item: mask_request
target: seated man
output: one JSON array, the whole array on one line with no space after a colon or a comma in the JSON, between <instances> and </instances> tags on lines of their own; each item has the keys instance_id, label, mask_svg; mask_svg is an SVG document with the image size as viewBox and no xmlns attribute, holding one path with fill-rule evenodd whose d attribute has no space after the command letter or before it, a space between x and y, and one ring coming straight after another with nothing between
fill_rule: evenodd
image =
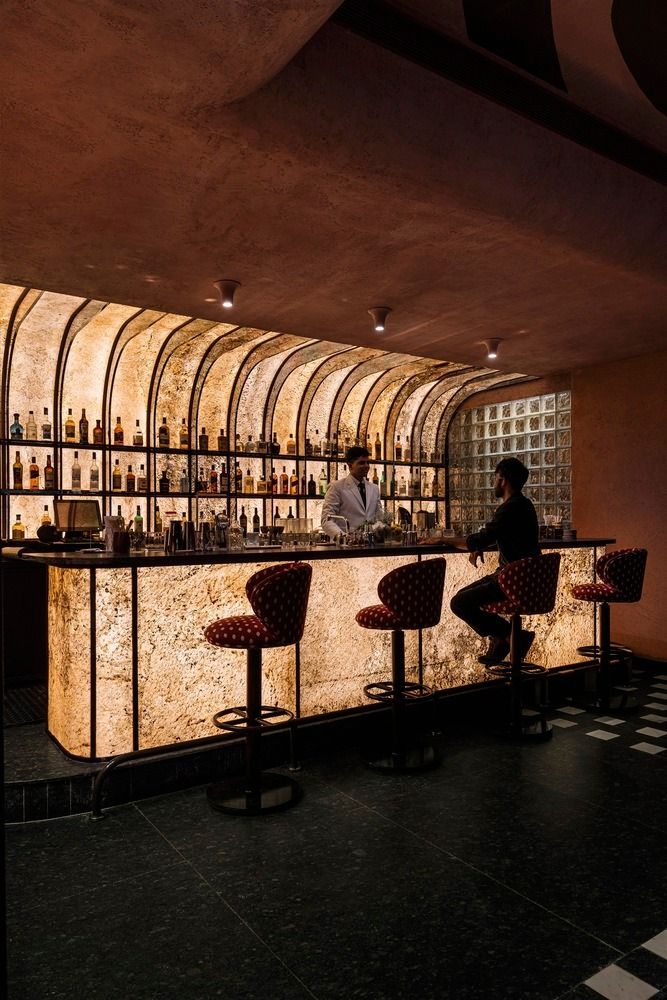
<instances>
[{"instance_id":1,"label":"seated man","mask_svg":"<svg viewBox=\"0 0 667 1000\"><path fill-rule=\"evenodd\" d=\"M497 580L497 572L510 562L540 554L538 542L539 532L537 516L533 503L521 493L529 475L528 469L516 457L501 460L495 469L494 495L504 501L496 509L493 519L480 531L467 537L465 541L471 564L476 567L478 559L484 562L483 549L497 544L500 554L499 567L496 573L487 575L457 592L451 600L450 609L481 636L490 636L488 652L478 659L486 665L494 665L503 661L509 653L510 622L498 615L481 610L484 605L507 599ZM522 659L526 655L534 638L534 633L521 629L520 648Z\"/></svg>"},{"instance_id":2,"label":"seated man","mask_svg":"<svg viewBox=\"0 0 667 1000\"><path fill-rule=\"evenodd\" d=\"M332 516L344 518L352 530L367 521L382 527L382 505L380 499L378 486L366 479L370 466L370 453L365 447L353 446L346 453L345 460L349 469L349 475L331 484L328 489L323 504L321 522L322 530L332 538L342 533L343 528L333 520Z\"/></svg>"}]
</instances>

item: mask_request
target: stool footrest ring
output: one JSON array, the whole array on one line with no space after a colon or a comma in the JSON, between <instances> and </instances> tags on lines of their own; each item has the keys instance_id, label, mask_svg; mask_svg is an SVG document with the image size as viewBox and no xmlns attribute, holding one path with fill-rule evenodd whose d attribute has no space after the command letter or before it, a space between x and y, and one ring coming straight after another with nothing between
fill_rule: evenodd
<instances>
[{"instance_id":1,"label":"stool footrest ring","mask_svg":"<svg viewBox=\"0 0 667 1000\"><path fill-rule=\"evenodd\" d=\"M433 697L433 690L425 685L412 682L406 682L403 686L402 691L399 692L392 681L387 681L367 685L363 688L365 695L372 700L381 701L391 701L402 696L405 700L416 701L422 699L427 699Z\"/></svg>"},{"instance_id":2,"label":"stool footrest ring","mask_svg":"<svg viewBox=\"0 0 667 1000\"><path fill-rule=\"evenodd\" d=\"M264 729L269 729L274 726L283 725L294 719L294 713L286 709L276 706L267 706L261 705L259 716L253 720L248 719L247 706L236 706L216 713L213 717L213 722L216 727L226 731L234 732L243 731L258 731ZM268 720L282 720L273 722Z\"/></svg>"},{"instance_id":3,"label":"stool footrest ring","mask_svg":"<svg viewBox=\"0 0 667 1000\"><path fill-rule=\"evenodd\" d=\"M512 665L507 661L503 661L502 663L486 667L487 672L497 676L507 678L511 675ZM529 677L547 672L544 666L526 662L523 662L520 668L521 674Z\"/></svg>"}]
</instances>

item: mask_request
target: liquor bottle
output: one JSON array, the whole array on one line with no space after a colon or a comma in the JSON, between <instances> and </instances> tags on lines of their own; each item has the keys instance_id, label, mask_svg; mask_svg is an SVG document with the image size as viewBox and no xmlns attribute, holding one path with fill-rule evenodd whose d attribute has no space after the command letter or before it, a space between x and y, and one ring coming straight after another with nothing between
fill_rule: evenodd
<instances>
[{"instance_id":1,"label":"liquor bottle","mask_svg":"<svg viewBox=\"0 0 667 1000\"><path fill-rule=\"evenodd\" d=\"M158 446L162 448L168 448L170 444L170 430L167 422L167 418L163 416L162 423L158 430Z\"/></svg>"},{"instance_id":2,"label":"liquor bottle","mask_svg":"<svg viewBox=\"0 0 667 1000\"><path fill-rule=\"evenodd\" d=\"M86 417L86 412L85 408L82 408L82 415L79 422L79 442L87 444L88 443L89 425L88 419Z\"/></svg>"},{"instance_id":3,"label":"liquor bottle","mask_svg":"<svg viewBox=\"0 0 667 1000\"><path fill-rule=\"evenodd\" d=\"M142 534L144 527L144 523L140 505L137 505L136 509L136 513L134 519L134 530L135 534Z\"/></svg>"},{"instance_id":4,"label":"liquor bottle","mask_svg":"<svg viewBox=\"0 0 667 1000\"><path fill-rule=\"evenodd\" d=\"M375 485L379 486L379 480L378 476L377 469L378 468L374 467L373 472L372 481Z\"/></svg>"},{"instance_id":5,"label":"liquor bottle","mask_svg":"<svg viewBox=\"0 0 667 1000\"><path fill-rule=\"evenodd\" d=\"M208 478L208 492L214 494L218 492L218 474L214 463L212 462Z\"/></svg>"},{"instance_id":6,"label":"liquor bottle","mask_svg":"<svg viewBox=\"0 0 667 1000\"><path fill-rule=\"evenodd\" d=\"M160 494L169 494L170 490L170 481L166 465L163 470L159 479L159 490Z\"/></svg>"},{"instance_id":7,"label":"liquor bottle","mask_svg":"<svg viewBox=\"0 0 667 1000\"><path fill-rule=\"evenodd\" d=\"M52 436L52 426L48 416L48 408L44 406L43 421L41 429L42 433L42 438L45 440L51 440Z\"/></svg>"},{"instance_id":8,"label":"liquor bottle","mask_svg":"<svg viewBox=\"0 0 667 1000\"><path fill-rule=\"evenodd\" d=\"M81 491L81 467L78 458L78 451L75 451L71 471L71 490L77 492Z\"/></svg>"},{"instance_id":9,"label":"liquor bottle","mask_svg":"<svg viewBox=\"0 0 667 1000\"><path fill-rule=\"evenodd\" d=\"M29 410L29 415L26 423L26 427L25 431L27 440L37 440L37 426L34 417L34 412Z\"/></svg>"},{"instance_id":10,"label":"liquor bottle","mask_svg":"<svg viewBox=\"0 0 667 1000\"><path fill-rule=\"evenodd\" d=\"M312 456L313 452L313 447L309 437L307 436L305 441L304 452L306 456Z\"/></svg>"},{"instance_id":11,"label":"liquor bottle","mask_svg":"<svg viewBox=\"0 0 667 1000\"><path fill-rule=\"evenodd\" d=\"M40 519L40 523L43 525L50 525L52 522L48 509L48 505L44 505L43 513Z\"/></svg>"},{"instance_id":12,"label":"liquor bottle","mask_svg":"<svg viewBox=\"0 0 667 1000\"><path fill-rule=\"evenodd\" d=\"M122 511L121 505L118 505L117 508L118 530L125 531L125 520L123 516Z\"/></svg>"},{"instance_id":13,"label":"liquor bottle","mask_svg":"<svg viewBox=\"0 0 667 1000\"><path fill-rule=\"evenodd\" d=\"M243 489L243 474L239 462L236 462L235 473L235 489L236 493L242 493Z\"/></svg>"},{"instance_id":14,"label":"liquor bottle","mask_svg":"<svg viewBox=\"0 0 667 1000\"><path fill-rule=\"evenodd\" d=\"M326 457L330 455L331 444L325 431L322 439L321 450L321 454Z\"/></svg>"},{"instance_id":15,"label":"liquor bottle","mask_svg":"<svg viewBox=\"0 0 667 1000\"><path fill-rule=\"evenodd\" d=\"M374 456L376 461L380 461L382 457L382 445L379 432L376 432L376 436L374 444Z\"/></svg>"},{"instance_id":16,"label":"liquor bottle","mask_svg":"<svg viewBox=\"0 0 667 1000\"><path fill-rule=\"evenodd\" d=\"M382 475L380 482L380 496L384 498L387 496L387 484L386 473L384 469Z\"/></svg>"},{"instance_id":17,"label":"liquor bottle","mask_svg":"<svg viewBox=\"0 0 667 1000\"><path fill-rule=\"evenodd\" d=\"M249 432L245 446L246 453L254 453L256 449L255 442L253 441L252 434Z\"/></svg>"},{"instance_id":18,"label":"liquor bottle","mask_svg":"<svg viewBox=\"0 0 667 1000\"><path fill-rule=\"evenodd\" d=\"M189 493L189 478L187 469L183 469L180 477L179 484L179 489L181 493Z\"/></svg>"},{"instance_id":19,"label":"liquor bottle","mask_svg":"<svg viewBox=\"0 0 667 1000\"><path fill-rule=\"evenodd\" d=\"M186 422L186 418L182 418L181 425L179 429L179 449L186 450L190 447L189 429Z\"/></svg>"},{"instance_id":20,"label":"liquor bottle","mask_svg":"<svg viewBox=\"0 0 667 1000\"><path fill-rule=\"evenodd\" d=\"M89 475L89 487L90 491L95 492L99 490L99 468L96 459L96 453L92 453L92 457Z\"/></svg>"},{"instance_id":21,"label":"liquor bottle","mask_svg":"<svg viewBox=\"0 0 667 1000\"><path fill-rule=\"evenodd\" d=\"M256 444L256 449L257 453L262 454L268 454L268 444L266 441L263 433L260 433L258 440Z\"/></svg>"},{"instance_id":22,"label":"liquor bottle","mask_svg":"<svg viewBox=\"0 0 667 1000\"><path fill-rule=\"evenodd\" d=\"M278 492L278 476L275 470L275 467L271 466L271 491L272 495L276 495Z\"/></svg>"},{"instance_id":23,"label":"liquor bottle","mask_svg":"<svg viewBox=\"0 0 667 1000\"><path fill-rule=\"evenodd\" d=\"M289 455L296 455L296 443L294 439L292 434L290 433L286 448L286 453Z\"/></svg>"},{"instance_id":24,"label":"liquor bottle","mask_svg":"<svg viewBox=\"0 0 667 1000\"><path fill-rule=\"evenodd\" d=\"M116 422L114 429L114 445L118 446L122 446L124 443L124 431L121 422L120 416L118 416Z\"/></svg>"},{"instance_id":25,"label":"liquor bottle","mask_svg":"<svg viewBox=\"0 0 667 1000\"><path fill-rule=\"evenodd\" d=\"M312 454L315 456L320 456L322 453L321 441L320 439L319 430L316 428L314 437L312 445Z\"/></svg>"},{"instance_id":26,"label":"liquor bottle","mask_svg":"<svg viewBox=\"0 0 667 1000\"><path fill-rule=\"evenodd\" d=\"M345 457L346 451L346 447L344 443L341 435L339 435L337 442L337 457Z\"/></svg>"},{"instance_id":27,"label":"liquor bottle","mask_svg":"<svg viewBox=\"0 0 667 1000\"><path fill-rule=\"evenodd\" d=\"M258 508L255 508L252 520L252 526L253 532L258 533L260 530L260 518L258 512Z\"/></svg>"},{"instance_id":28,"label":"liquor bottle","mask_svg":"<svg viewBox=\"0 0 667 1000\"><path fill-rule=\"evenodd\" d=\"M51 456L47 454L47 460L46 465L44 468L44 490L53 490L55 478L54 475L54 469L51 460Z\"/></svg>"},{"instance_id":29,"label":"liquor bottle","mask_svg":"<svg viewBox=\"0 0 667 1000\"><path fill-rule=\"evenodd\" d=\"M103 445L103 429L101 425L101 420L96 420L96 425L93 429L93 443L97 445Z\"/></svg>"},{"instance_id":30,"label":"liquor bottle","mask_svg":"<svg viewBox=\"0 0 667 1000\"><path fill-rule=\"evenodd\" d=\"M141 464L139 473L137 474L136 487L138 492L144 494L147 490L147 479L144 464Z\"/></svg>"},{"instance_id":31,"label":"liquor bottle","mask_svg":"<svg viewBox=\"0 0 667 1000\"><path fill-rule=\"evenodd\" d=\"M396 482L395 469L392 468L390 483L390 496L396 496Z\"/></svg>"},{"instance_id":32,"label":"liquor bottle","mask_svg":"<svg viewBox=\"0 0 667 1000\"><path fill-rule=\"evenodd\" d=\"M239 522L242 532L244 538L247 534L247 517L245 513L245 509L242 505L241 510L241 514L239 518Z\"/></svg>"},{"instance_id":33,"label":"liquor bottle","mask_svg":"<svg viewBox=\"0 0 667 1000\"><path fill-rule=\"evenodd\" d=\"M337 432L333 432L331 440L331 446L330 451L331 457L338 457L338 443Z\"/></svg>"},{"instance_id":34,"label":"liquor bottle","mask_svg":"<svg viewBox=\"0 0 667 1000\"><path fill-rule=\"evenodd\" d=\"M23 490L23 466L20 459L20 452L16 451L15 456L15 460L13 464L13 489L18 490Z\"/></svg>"},{"instance_id":35,"label":"liquor bottle","mask_svg":"<svg viewBox=\"0 0 667 1000\"><path fill-rule=\"evenodd\" d=\"M199 474L195 484L195 493L205 492L207 488L208 482L208 477L205 476L204 469L203 467L199 467Z\"/></svg>"},{"instance_id":36,"label":"liquor bottle","mask_svg":"<svg viewBox=\"0 0 667 1000\"><path fill-rule=\"evenodd\" d=\"M310 477L307 484L307 493L309 497L315 497L317 494L317 484L312 473L310 473Z\"/></svg>"},{"instance_id":37,"label":"liquor bottle","mask_svg":"<svg viewBox=\"0 0 667 1000\"><path fill-rule=\"evenodd\" d=\"M292 511L292 506L290 505L288 509L288 512L287 519L293 519L294 517L294 515Z\"/></svg>"},{"instance_id":38,"label":"liquor bottle","mask_svg":"<svg viewBox=\"0 0 667 1000\"><path fill-rule=\"evenodd\" d=\"M276 520L280 519L279 507L278 509L277 505L274 510L273 518L273 522L275 525Z\"/></svg>"},{"instance_id":39,"label":"liquor bottle","mask_svg":"<svg viewBox=\"0 0 667 1000\"><path fill-rule=\"evenodd\" d=\"M32 456L31 462L29 466L29 488L32 490L39 490L39 467L36 462L36 457Z\"/></svg>"},{"instance_id":40,"label":"liquor bottle","mask_svg":"<svg viewBox=\"0 0 667 1000\"><path fill-rule=\"evenodd\" d=\"M415 468L413 475L412 481L413 497L420 497L420 478L419 474L418 469Z\"/></svg>"},{"instance_id":41,"label":"liquor bottle","mask_svg":"<svg viewBox=\"0 0 667 1000\"><path fill-rule=\"evenodd\" d=\"M199 450L202 452L207 452L209 448L209 438L206 432L206 428L202 427L198 437L199 445Z\"/></svg>"},{"instance_id":42,"label":"liquor bottle","mask_svg":"<svg viewBox=\"0 0 667 1000\"><path fill-rule=\"evenodd\" d=\"M328 480L326 471L324 465L321 469L319 480L319 492L322 497L326 494L328 486Z\"/></svg>"},{"instance_id":43,"label":"liquor bottle","mask_svg":"<svg viewBox=\"0 0 667 1000\"><path fill-rule=\"evenodd\" d=\"M259 494L267 494L267 480L265 476L263 470L259 475L256 485L256 492Z\"/></svg>"},{"instance_id":44,"label":"liquor bottle","mask_svg":"<svg viewBox=\"0 0 667 1000\"><path fill-rule=\"evenodd\" d=\"M245 476L243 482L243 492L247 494L251 494L255 492L255 481L250 469L248 468Z\"/></svg>"},{"instance_id":45,"label":"liquor bottle","mask_svg":"<svg viewBox=\"0 0 667 1000\"><path fill-rule=\"evenodd\" d=\"M133 436L133 445L137 447L143 447L144 441L139 419L137 419L135 425Z\"/></svg>"},{"instance_id":46,"label":"liquor bottle","mask_svg":"<svg viewBox=\"0 0 667 1000\"><path fill-rule=\"evenodd\" d=\"M112 472L112 491L118 492L122 490L122 475L119 463L119 459L116 459Z\"/></svg>"},{"instance_id":47,"label":"liquor bottle","mask_svg":"<svg viewBox=\"0 0 667 1000\"><path fill-rule=\"evenodd\" d=\"M283 466L283 470L280 479L280 494L288 494L290 485L288 476L286 472L286 468L287 467Z\"/></svg>"},{"instance_id":48,"label":"liquor bottle","mask_svg":"<svg viewBox=\"0 0 667 1000\"><path fill-rule=\"evenodd\" d=\"M403 461L411 461L411 446L410 437L409 433L406 437L405 444L403 448Z\"/></svg>"},{"instance_id":49,"label":"liquor bottle","mask_svg":"<svg viewBox=\"0 0 667 1000\"><path fill-rule=\"evenodd\" d=\"M70 442L74 442L76 438L76 429L74 420L72 414L72 409L69 407L64 429L65 431L65 441Z\"/></svg>"},{"instance_id":50,"label":"liquor bottle","mask_svg":"<svg viewBox=\"0 0 667 1000\"><path fill-rule=\"evenodd\" d=\"M395 461L402 461L402 447L400 439L400 435L397 435L396 442L394 450L394 455Z\"/></svg>"},{"instance_id":51,"label":"liquor bottle","mask_svg":"<svg viewBox=\"0 0 667 1000\"><path fill-rule=\"evenodd\" d=\"M217 440L217 445L218 451L225 452L228 450L229 444L224 428L221 428Z\"/></svg>"},{"instance_id":52,"label":"liquor bottle","mask_svg":"<svg viewBox=\"0 0 667 1000\"><path fill-rule=\"evenodd\" d=\"M126 492L133 493L135 492L136 484L136 478L132 468L132 465L128 465L128 470L126 476Z\"/></svg>"},{"instance_id":53,"label":"liquor bottle","mask_svg":"<svg viewBox=\"0 0 667 1000\"><path fill-rule=\"evenodd\" d=\"M307 483L305 467L301 477L301 494L306 496L307 490Z\"/></svg>"},{"instance_id":54,"label":"liquor bottle","mask_svg":"<svg viewBox=\"0 0 667 1000\"><path fill-rule=\"evenodd\" d=\"M299 489L299 480L295 469L294 468L290 477L290 495L298 495Z\"/></svg>"},{"instance_id":55,"label":"liquor bottle","mask_svg":"<svg viewBox=\"0 0 667 1000\"><path fill-rule=\"evenodd\" d=\"M226 465L223 460L221 468L219 479L219 489L221 493L227 493L229 486L229 482Z\"/></svg>"},{"instance_id":56,"label":"liquor bottle","mask_svg":"<svg viewBox=\"0 0 667 1000\"><path fill-rule=\"evenodd\" d=\"M20 541L25 539L25 527L21 520L21 515L17 513L16 517L16 521L12 527L12 540L16 540Z\"/></svg>"},{"instance_id":57,"label":"liquor bottle","mask_svg":"<svg viewBox=\"0 0 667 1000\"><path fill-rule=\"evenodd\" d=\"M426 471L423 471L422 475L421 484L421 495L425 497L429 495L428 479Z\"/></svg>"},{"instance_id":58,"label":"liquor bottle","mask_svg":"<svg viewBox=\"0 0 667 1000\"><path fill-rule=\"evenodd\" d=\"M160 534L162 531L162 519L159 506L157 504L155 508L154 522L155 532Z\"/></svg>"},{"instance_id":59,"label":"liquor bottle","mask_svg":"<svg viewBox=\"0 0 667 1000\"><path fill-rule=\"evenodd\" d=\"M10 428L10 438L14 440L23 440L24 434L24 429L19 420L19 413L14 413L14 421Z\"/></svg>"},{"instance_id":60,"label":"liquor bottle","mask_svg":"<svg viewBox=\"0 0 667 1000\"><path fill-rule=\"evenodd\" d=\"M271 453L275 455L280 454L281 446L277 438L277 434L274 430L271 445Z\"/></svg>"},{"instance_id":61,"label":"liquor bottle","mask_svg":"<svg viewBox=\"0 0 667 1000\"><path fill-rule=\"evenodd\" d=\"M439 494L439 489L438 470L436 469L433 474L431 492L433 497L437 497Z\"/></svg>"}]
</instances>

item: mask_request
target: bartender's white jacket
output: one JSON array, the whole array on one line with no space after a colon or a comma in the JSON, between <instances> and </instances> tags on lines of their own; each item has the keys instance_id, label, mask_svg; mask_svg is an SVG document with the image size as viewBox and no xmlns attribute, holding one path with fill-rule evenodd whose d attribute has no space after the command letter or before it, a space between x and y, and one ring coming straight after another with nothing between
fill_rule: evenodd
<instances>
[{"instance_id":1,"label":"bartender's white jacket","mask_svg":"<svg viewBox=\"0 0 667 1000\"><path fill-rule=\"evenodd\" d=\"M358 527L365 521L372 522L381 521L383 512L378 486L368 480L365 480L366 503L364 508L357 480L353 475L349 474L344 478L331 484L324 498L321 521L322 530L332 538L344 531L342 526L331 520L332 514L346 518L351 529Z\"/></svg>"}]
</instances>

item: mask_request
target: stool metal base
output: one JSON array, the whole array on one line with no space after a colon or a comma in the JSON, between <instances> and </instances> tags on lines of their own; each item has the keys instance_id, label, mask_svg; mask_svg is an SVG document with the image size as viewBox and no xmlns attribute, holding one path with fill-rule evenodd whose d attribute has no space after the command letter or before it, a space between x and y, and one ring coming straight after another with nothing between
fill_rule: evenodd
<instances>
[{"instance_id":1,"label":"stool metal base","mask_svg":"<svg viewBox=\"0 0 667 1000\"><path fill-rule=\"evenodd\" d=\"M637 713L641 706L634 692L625 691L621 688L613 688L608 697L598 697L584 702L582 707L585 707L588 712L597 713L602 712L606 713L611 712L621 715L632 715Z\"/></svg>"},{"instance_id":2,"label":"stool metal base","mask_svg":"<svg viewBox=\"0 0 667 1000\"><path fill-rule=\"evenodd\" d=\"M225 814L253 816L274 812L288 808L298 803L303 794L301 786L292 778L271 772L264 772L260 775L258 786L253 789L246 778L238 778L212 784L207 787L207 799L212 808Z\"/></svg>"},{"instance_id":3,"label":"stool metal base","mask_svg":"<svg viewBox=\"0 0 667 1000\"><path fill-rule=\"evenodd\" d=\"M523 708L521 715L521 727L509 726L505 729L495 730L495 735L504 740L522 743L541 743L549 741L553 736L553 728L542 712Z\"/></svg>"},{"instance_id":4,"label":"stool metal base","mask_svg":"<svg viewBox=\"0 0 667 1000\"><path fill-rule=\"evenodd\" d=\"M373 770L383 773L393 773L397 774L418 772L432 769L440 764L440 758L433 746L427 746L410 748L400 753L392 753L384 757L367 761L367 766Z\"/></svg>"}]
</instances>

